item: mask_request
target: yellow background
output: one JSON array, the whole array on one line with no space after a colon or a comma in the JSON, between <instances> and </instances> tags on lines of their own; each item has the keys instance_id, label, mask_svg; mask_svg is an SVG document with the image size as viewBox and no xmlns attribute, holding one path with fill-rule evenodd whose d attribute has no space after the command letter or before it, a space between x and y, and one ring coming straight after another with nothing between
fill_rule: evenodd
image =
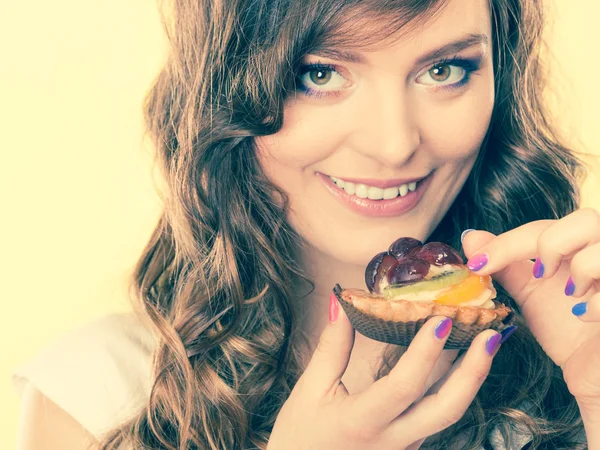
<instances>
[{"instance_id":1,"label":"yellow background","mask_svg":"<svg viewBox=\"0 0 600 450\"><path fill-rule=\"evenodd\" d=\"M10 384L10 370L33 355L52 338L82 323L109 312L129 309L124 286L126 277L149 236L159 212L159 204L151 183L150 147L142 142L141 101L164 56L165 46L155 2L136 0L105 0L101 2L84 2L77 0L0 1L0 116L1 268L3 316L0 339L2 354L0 365L0 422L5 428L0 434L0 448L9 449L15 446L19 401ZM598 44L600 40L600 4L594 0L554 0L553 50L562 70L554 80L562 89L560 108L564 128L589 151L599 154L600 132L598 106L600 102ZM600 209L599 182L595 174L586 185L587 204Z\"/></svg>"}]
</instances>

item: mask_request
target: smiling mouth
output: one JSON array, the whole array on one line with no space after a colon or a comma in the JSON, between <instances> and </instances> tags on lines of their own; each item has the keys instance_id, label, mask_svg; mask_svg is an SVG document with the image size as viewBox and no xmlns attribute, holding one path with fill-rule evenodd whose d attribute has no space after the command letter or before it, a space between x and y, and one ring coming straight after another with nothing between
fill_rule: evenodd
<instances>
[{"instance_id":1,"label":"smiling mouth","mask_svg":"<svg viewBox=\"0 0 600 450\"><path fill-rule=\"evenodd\" d=\"M406 196L410 193L416 191L419 184L424 178L419 180L384 188L361 183L356 183L332 176L328 177L335 183L336 187L348 194L362 199L379 200L389 200Z\"/></svg>"}]
</instances>

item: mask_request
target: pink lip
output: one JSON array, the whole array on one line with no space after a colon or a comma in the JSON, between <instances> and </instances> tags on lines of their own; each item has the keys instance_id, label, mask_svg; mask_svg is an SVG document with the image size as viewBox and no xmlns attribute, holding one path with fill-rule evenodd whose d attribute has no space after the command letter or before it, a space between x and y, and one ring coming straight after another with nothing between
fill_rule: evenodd
<instances>
[{"instance_id":1,"label":"pink lip","mask_svg":"<svg viewBox=\"0 0 600 450\"><path fill-rule=\"evenodd\" d=\"M362 199L354 195L350 195L336 185L330 177L318 172L316 174L331 194L345 205L351 210L364 216L373 217L389 217L399 215L408 212L418 203L431 181L433 172L418 182L416 190L403 197L399 196L390 200L371 200L367 198ZM395 186L418 180L418 179L410 181L400 180L399 184L393 184L390 186ZM380 187L382 186L375 184L370 185ZM355 182L354 180L348 179L347 181ZM363 180L367 184L367 180Z\"/></svg>"},{"instance_id":2,"label":"pink lip","mask_svg":"<svg viewBox=\"0 0 600 450\"><path fill-rule=\"evenodd\" d=\"M371 186L378 187L384 189L390 187L394 187L413 182L417 182L425 177L406 179L381 180L375 179L356 179L348 178L334 177L347 181L351 182L355 184L363 184Z\"/></svg>"}]
</instances>

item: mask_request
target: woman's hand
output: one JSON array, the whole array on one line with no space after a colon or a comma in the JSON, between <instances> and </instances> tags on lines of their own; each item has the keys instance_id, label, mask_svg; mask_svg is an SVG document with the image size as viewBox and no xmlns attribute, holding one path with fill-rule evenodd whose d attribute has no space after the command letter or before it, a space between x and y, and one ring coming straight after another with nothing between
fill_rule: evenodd
<instances>
[{"instance_id":1,"label":"woman's hand","mask_svg":"<svg viewBox=\"0 0 600 450\"><path fill-rule=\"evenodd\" d=\"M333 293L331 303L334 320L327 325L309 364L277 417L268 445L268 450L341 449L345 450L360 449L394 450L418 448L425 438L446 428L460 419L472 401L488 373L501 336L493 330L487 330L476 337L468 351L455 362L436 393L422 398L428 378L440 355L448 335L450 320L443 317L434 317L425 324L393 369L362 393L350 395L341 380L346 370L354 342L354 331Z\"/></svg>"},{"instance_id":2,"label":"woman's hand","mask_svg":"<svg viewBox=\"0 0 600 450\"><path fill-rule=\"evenodd\" d=\"M466 234L463 244L470 265L482 267L476 272L482 275L490 274L500 283L522 308L522 313L530 329L544 350L556 364L562 368L565 381L581 407L600 409L600 214L593 209L581 209L559 220L547 220L532 222L497 236L484 231L473 231ZM537 258L536 264L529 260Z\"/></svg>"}]
</instances>

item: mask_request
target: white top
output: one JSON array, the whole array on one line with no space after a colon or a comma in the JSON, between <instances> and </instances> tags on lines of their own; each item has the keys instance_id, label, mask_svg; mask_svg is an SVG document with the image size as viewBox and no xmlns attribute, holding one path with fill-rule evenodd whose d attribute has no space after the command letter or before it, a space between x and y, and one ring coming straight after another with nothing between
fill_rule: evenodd
<instances>
[{"instance_id":1,"label":"white top","mask_svg":"<svg viewBox=\"0 0 600 450\"><path fill-rule=\"evenodd\" d=\"M151 387L151 370L152 352L156 345L156 337L132 314L109 315L72 330L52 342L31 360L17 369L13 374L13 385L20 395L28 382L32 383L41 392L64 410L97 438L106 432L135 415L146 405ZM518 450L530 440L530 436L513 435L521 444L513 449L506 449L500 434L495 429L490 436L490 443L495 450Z\"/></svg>"},{"instance_id":2,"label":"white top","mask_svg":"<svg viewBox=\"0 0 600 450\"><path fill-rule=\"evenodd\" d=\"M139 412L149 397L151 385L151 358L156 342L150 331L140 323L134 315L130 313L109 315L74 329L54 340L32 359L15 370L12 378L15 389L21 395L27 383L32 383L42 393L74 418L96 438Z\"/></svg>"}]
</instances>

